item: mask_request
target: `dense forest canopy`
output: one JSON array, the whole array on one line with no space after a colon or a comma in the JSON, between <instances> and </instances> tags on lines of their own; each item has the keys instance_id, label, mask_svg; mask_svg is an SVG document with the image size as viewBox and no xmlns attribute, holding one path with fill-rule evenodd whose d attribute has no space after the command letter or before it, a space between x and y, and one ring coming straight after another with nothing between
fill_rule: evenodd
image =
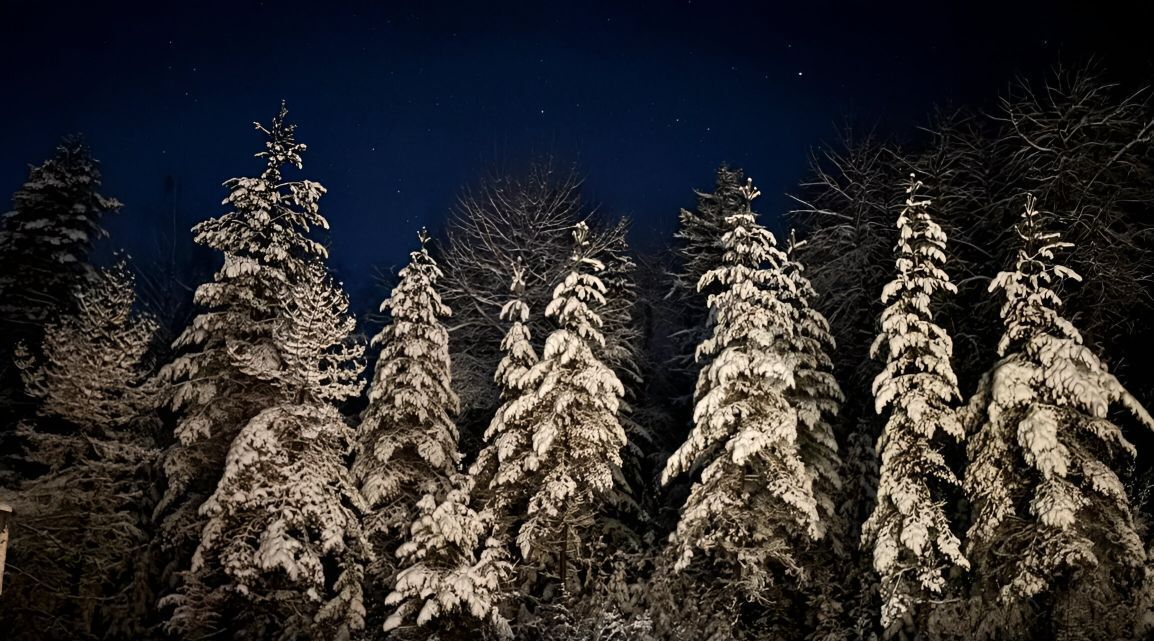
<instances>
[{"instance_id":1,"label":"dense forest canopy","mask_svg":"<svg viewBox=\"0 0 1154 641\"><path fill-rule=\"evenodd\" d=\"M411 252L375 313L357 317L331 263L325 186L309 178L309 153L286 104L256 126L251 173L223 181L223 205L187 232L203 253L158 262L96 256L118 241L104 230L122 204L104 191L98 150L71 136L31 169L0 221L0 497L13 508L0 611L5 639L202 640L548 639L558 641L960 639L1147 639L1154 632L1153 427L1154 369L1146 355L1154 308L1154 97L1086 67L1017 82L989 109L941 109L903 142L853 132L813 152L809 174L792 192L793 211L765 211L755 177L728 164L686 186L675 232L658 252L630 248L630 220L590 205L580 169L549 157L464 187L442 227L365 229L365 233L411 236Z\"/></svg>"}]
</instances>

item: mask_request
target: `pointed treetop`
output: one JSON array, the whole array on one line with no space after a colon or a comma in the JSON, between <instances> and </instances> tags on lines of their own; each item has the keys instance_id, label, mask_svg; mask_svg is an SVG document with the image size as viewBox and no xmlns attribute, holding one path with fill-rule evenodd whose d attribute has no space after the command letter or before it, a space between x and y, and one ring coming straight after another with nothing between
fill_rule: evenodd
<instances>
[{"instance_id":1,"label":"pointed treetop","mask_svg":"<svg viewBox=\"0 0 1154 641\"><path fill-rule=\"evenodd\" d=\"M509 289L515 298L520 298L524 295L525 285L525 280L524 276L525 272L524 262L522 257L518 256L516 260L512 265L513 279Z\"/></svg>"},{"instance_id":2,"label":"pointed treetop","mask_svg":"<svg viewBox=\"0 0 1154 641\"><path fill-rule=\"evenodd\" d=\"M798 241L796 235L796 228L790 228L789 237L786 250L787 256L792 260L797 250L799 250L807 244L807 241Z\"/></svg>"},{"instance_id":3,"label":"pointed treetop","mask_svg":"<svg viewBox=\"0 0 1154 641\"><path fill-rule=\"evenodd\" d=\"M301 154L308 149L306 144L296 142L295 137L296 125L288 122L287 118L288 110L283 99L280 109L267 128L259 122L254 122L255 129L267 135L266 151L259 152L255 155L260 158L265 158L268 164L268 170L265 174L275 181L279 181L280 168L286 164L291 164L299 169L303 166Z\"/></svg>"},{"instance_id":4,"label":"pointed treetop","mask_svg":"<svg viewBox=\"0 0 1154 641\"><path fill-rule=\"evenodd\" d=\"M426 251L430 236L426 227L422 227L418 233L418 237L421 244L422 251Z\"/></svg>"},{"instance_id":5,"label":"pointed treetop","mask_svg":"<svg viewBox=\"0 0 1154 641\"><path fill-rule=\"evenodd\" d=\"M753 185L751 177L746 179L746 184L740 188L743 195L746 199L748 204L760 195L760 191Z\"/></svg>"},{"instance_id":6,"label":"pointed treetop","mask_svg":"<svg viewBox=\"0 0 1154 641\"><path fill-rule=\"evenodd\" d=\"M588 225L584 220L574 225L573 233L574 247L571 259L574 271L581 271L581 265L588 265L594 273L604 271L604 265L601 261L593 257L592 245L590 241L590 230Z\"/></svg>"},{"instance_id":7,"label":"pointed treetop","mask_svg":"<svg viewBox=\"0 0 1154 641\"><path fill-rule=\"evenodd\" d=\"M1005 298L1001 313L1006 325L1006 331L998 345L998 354L1005 354L1011 345L1020 342L1027 343L1038 333L1059 334L1081 343L1081 333L1058 312L1063 303L1057 289L1066 278L1081 282L1081 277L1072 269L1057 262L1056 250L1073 247L1072 243L1059 241L1059 233L1044 231L1042 223L1043 215L1036 207L1036 198L1028 193L1022 219L1014 228L1022 240L1013 270L1001 272L990 282L989 291L1003 290Z\"/></svg>"},{"instance_id":8,"label":"pointed treetop","mask_svg":"<svg viewBox=\"0 0 1154 641\"><path fill-rule=\"evenodd\" d=\"M1021 220L1015 227L1015 231L1024 242L1018 253L1017 266L1019 272L1032 275L1043 273L1055 258L1054 250L1074 247L1073 243L1059 241L1060 234L1056 232L1044 232L1042 226L1042 214L1036 207L1037 198L1032 194L1026 194L1026 206ZM1081 277L1071 270L1062 268L1057 275L1080 281Z\"/></svg>"},{"instance_id":9,"label":"pointed treetop","mask_svg":"<svg viewBox=\"0 0 1154 641\"><path fill-rule=\"evenodd\" d=\"M574 226L573 236L578 253L585 249L589 246L589 242L588 238L589 234L589 227L583 220Z\"/></svg>"},{"instance_id":10,"label":"pointed treetop","mask_svg":"<svg viewBox=\"0 0 1154 641\"><path fill-rule=\"evenodd\" d=\"M910 212L911 214L924 216L926 210L932 203L932 199L925 197L918 198L917 193L924 185L923 181L919 180L914 172L909 174L909 180L905 190L907 195L903 212ZM903 224L901 221L905 220L904 215L899 218L899 227Z\"/></svg>"},{"instance_id":11,"label":"pointed treetop","mask_svg":"<svg viewBox=\"0 0 1154 641\"><path fill-rule=\"evenodd\" d=\"M916 192L919 188L923 186L923 182L917 179L915 173L911 172L909 175L909 183L905 191L908 194L912 194Z\"/></svg>"}]
</instances>

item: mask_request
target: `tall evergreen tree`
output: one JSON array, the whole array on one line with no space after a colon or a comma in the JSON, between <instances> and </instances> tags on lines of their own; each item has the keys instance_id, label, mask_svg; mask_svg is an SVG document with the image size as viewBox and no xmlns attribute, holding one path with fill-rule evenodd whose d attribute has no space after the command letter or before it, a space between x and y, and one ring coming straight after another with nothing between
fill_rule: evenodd
<instances>
[{"instance_id":1,"label":"tall evergreen tree","mask_svg":"<svg viewBox=\"0 0 1154 641\"><path fill-rule=\"evenodd\" d=\"M93 243L107 234L102 226L103 217L118 212L122 203L100 194L101 176L98 162L92 158L90 150L79 136L69 136L60 141L52 158L29 169L28 178L13 196L12 209L0 216L0 454L0 472L10 465L18 478L28 472L18 460L5 460L26 446L11 434L14 427L33 414L33 403L21 389L21 377L13 363L14 349L20 341L33 353L40 349L45 322L75 312L73 294L74 288L95 282L96 274L88 260Z\"/></svg>"},{"instance_id":2,"label":"tall evergreen tree","mask_svg":"<svg viewBox=\"0 0 1154 641\"><path fill-rule=\"evenodd\" d=\"M787 575L804 580L811 574L806 550L826 533L829 524L823 514L833 506L823 495L823 481L836 485L836 457L828 454L826 414L841 393L822 371L826 366L818 316L806 317L800 304L808 294L798 268L777 246L773 234L757 223L750 203L759 193L748 183L742 189L742 212L727 217L723 263L703 276L698 287L720 289L709 297L711 335L698 349L698 358L704 361L695 395L694 427L687 440L667 462L661 481L668 483L674 476L701 469L700 478L692 487L670 546L675 558L673 570L705 575L704 580L764 605L775 601L783 611L791 590L783 582ZM805 370L805 380L799 386L799 372Z\"/></svg>"},{"instance_id":3,"label":"tall evergreen tree","mask_svg":"<svg viewBox=\"0 0 1154 641\"><path fill-rule=\"evenodd\" d=\"M1023 242L1013 270L999 273L989 290L1002 292L1005 331L997 349L1001 358L985 376L962 416L970 437L964 488L975 509L967 538L967 553L981 579L975 637L1007 639L1036 634L1098 639L1124 638L1132 624L1131 594L1141 580L1146 552L1135 528L1127 494L1117 474L1118 465L1136 454L1109 413L1118 404L1145 426L1154 428L1154 420L1090 349L1084 346L1077 328L1060 313L1061 300L1056 290L1064 279L1080 279L1076 273L1056 262L1056 252L1071 246L1043 229L1033 196L1028 196L1023 219L1016 229ZM1050 616L1024 621L1033 603L1054 608ZM995 602L1009 606L1009 616L989 616Z\"/></svg>"},{"instance_id":4,"label":"tall evergreen tree","mask_svg":"<svg viewBox=\"0 0 1154 641\"><path fill-rule=\"evenodd\" d=\"M507 410L514 401L533 390L527 386L524 375L540 361L531 343L529 324L530 310L524 298L525 287L523 262L517 261L513 266L513 277L510 285L511 297L502 308L501 319L511 324L501 343L503 355L493 378L501 391L502 405L498 408L484 434L485 446L470 469L470 474L477 486L475 492L487 498L489 507L499 521L496 529L506 535L511 531L513 518L524 513L525 504L534 488L521 483L520 460L530 451L530 426L506 419Z\"/></svg>"},{"instance_id":5,"label":"tall evergreen tree","mask_svg":"<svg viewBox=\"0 0 1154 641\"><path fill-rule=\"evenodd\" d=\"M445 267L441 288L446 303L455 311L451 331L455 388L462 397L463 410L459 418L464 450L470 453L480 449L482 433L499 402L500 391L492 385L491 375L502 356L499 346L506 327L499 317L507 288L505 273L509 264L521 258L526 270L524 299L533 309L545 309L555 287L567 276L568 266L557 257L569 253L571 227L582 220L591 225L590 250L617 273L612 284L621 295L600 312L606 324L602 331L607 340L599 355L624 378L638 372L637 327L629 318L633 307L632 268L614 257L625 258L627 223L601 225L592 208L581 199L582 179L573 168L559 167L549 158L533 161L523 172L492 176L462 193L446 225L446 239L436 258ZM533 336L545 338L551 330L550 319L540 315L528 321Z\"/></svg>"},{"instance_id":6,"label":"tall evergreen tree","mask_svg":"<svg viewBox=\"0 0 1154 641\"><path fill-rule=\"evenodd\" d=\"M274 339L273 332L287 316L288 291L307 273L309 265L328 256L323 245L309 237L310 230L329 228L319 209L319 200L326 190L311 180L288 180L283 173L290 164L300 170L306 145L295 140L295 125L288 123L284 104L269 127L254 125L266 137L265 150L255 155L267 162L261 175L227 180L229 212L194 226L195 242L223 253L224 262L211 281L196 288L195 301L200 311L173 345L183 352L160 372L169 386L170 404L180 414L175 430L176 442L165 455L166 493L158 509L166 554L177 568L187 563L204 523L197 511L221 478L230 446L241 428L262 411L286 401L285 389L276 383L286 366L283 345Z\"/></svg>"},{"instance_id":7,"label":"tall evergreen tree","mask_svg":"<svg viewBox=\"0 0 1154 641\"><path fill-rule=\"evenodd\" d=\"M96 274L88 262L88 255L94 242L106 234L101 225L104 216L117 212L122 205L118 201L100 194L101 176L98 162L92 158L90 150L79 136L62 139L52 158L30 169L28 178L13 197L13 209L0 217L0 333L8 350L19 340L29 340L29 349L38 350L40 329L54 314L72 309L72 291L80 284L92 282Z\"/></svg>"},{"instance_id":8,"label":"tall evergreen tree","mask_svg":"<svg viewBox=\"0 0 1154 641\"><path fill-rule=\"evenodd\" d=\"M363 347L352 338L356 323L348 313L348 299L330 280L320 263L313 263L286 292L280 307L287 315L277 321L271 339L283 366L270 370L261 353L236 354L241 369L270 381L280 392L280 403L262 410L241 429L230 448L222 478L199 511L208 519L181 591L166 600L176 608L167 628L186 639L232 631L252 639L348 640L365 627L362 580L371 552L360 523L366 507L346 463L355 435L334 405L360 393Z\"/></svg>"},{"instance_id":9,"label":"tall evergreen tree","mask_svg":"<svg viewBox=\"0 0 1154 641\"><path fill-rule=\"evenodd\" d=\"M961 483L947 463L946 444L963 440L965 436L953 405L961 398L951 362L953 343L947 331L934 322L934 300L957 291L944 270L946 235L930 215L930 200L916 194L922 184L911 175L906 204L897 220L898 240L895 249L896 278L884 288L881 298L888 305L881 317L882 330L872 346L871 355L886 365L873 384L877 412L890 412L878 446L882 462L876 507L863 528L863 546L873 552L873 566L880 576L883 599L882 626L893 635L906 626L926 630L925 602L943 596L949 569L970 567L961 552L961 543L953 531L944 505Z\"/></svg>"},{"instance_id":10,"label":"tall evergreen tree","mask_svg":"<svg viewBox=\"0 0 1154 641\"><path fill-rule=\"evenodd\" d=\"M459 463L458 434L452 417L458 410L458 399L451 387L451 368L447 331L443 320L452 314L438 293L438 281L443 274L428 250L428 233L420 230L421 249L410 254L410 263L400 271L400 281L380 307L391 320L372 341L382 347L368 395L369 405L362 414L358 434L357 456L352 469L370 510L365 526L377 556L371 571L373 583L387 595L396 569L396 553L399 542L419 514L417 505L424 495L446 496Z\"/></svg>"},{"instance_id":11,"label":"tall evergreen tree","mask_svg":"<svg viewBox=\"0 0 1154 641\"><path fill-rule=\"evenodd\" d=\"M712 334L698 349L699 358L711 357L701 371L695 396L694 428L688 439L667 462L662 482L698 467L703 468L700 481L693 486L673 541L678 553L677 569L687 568L697 550L727 556L732 549L738 572L730 578L753 594L770 582L768 574L772 560L789 567L797 567L788 543L819 536L822 530L812 480L797 453L797 417L785 394L793 385L795 362L786 344L795 327L790 307L779 294L791 286L782 268L787 259L770 232L757 224L748 204L757 193L748 185L743 192L743 213L728 216L729 230L724 233L724 263L701 277L700 288L718 284L724 289L709 299Z\"/></svg>"},{"instance_id":12,"label":"tall evergreen tree","mask_svg":"<svg viewBox=\"0 0 1154 641\"><path fill-rule=\"evenodd\" d=\"M614 486L615 474L619 473L626 436L617 414L624 389L618 377L595 353L605 343L597 310L604 305L606 288L596 274L604 265L592 256L588 225L577 223L573 233L575 244L568 274L558 286L544 314L555 319L558 327L548 338L540 360L524 373L517 384L526 392L503 409L502 421L527 428L531 438L528 446L501 462L502 485L532 488L524 518L520 522L515 540L523 559L556 572L562 594L569 588L570 570L588 552L588 532L596 512Z\"/></svg>"},{"instance_id":13,"label":"tall evergreen tree","mask_svg":"<svg viewBox=\"0 0 1154 641\"><path fill-rule=\"evenodd\" d=\"M501 319L511 324L501 344L503 355L494 376L503 400L484 435L485 445L466 475L455 475L450 492L440 501L429 493L418 502L419 517L410 530L411 539L398 550L405 565L387 602L398 606L386 623L386 629L398 629L414 617L423 635L434 629L439 636L476 635L480 626L501 636L512 632L499 607L506 600L509 546L517 520L525 511L534 487L510 481L520 480L519 464L530 448L530 425L505 420L506 409L525 392L524 375L539 361L530 339L528 306L523 299L525 288L523 260L512 265L511 298L502 306Z\"/></svg>"},{"instance_id":14,"label":"tall evergreen tree","mask_svg":"<svg viewBox=\"0 0 1154 641\"><path fill-rule=\"evenodd\" d=\"M123 264L96 272L90 282L75 291L74 311L46 324L41 348L21 351L18 361L28 394L39 403L38 415L18 427L35 475L12 491L0 490L0 500L10 503L18 516L13 522L9 572L0 601L0 627L10 639L137 639L146 630L153 604L147 561L149 496L158 452L153 437L157 425L151 414L149 348L158 325L151 318L135 313L132 280Z\"/></svg>"},{"instance_id":15,"label":"tall evergreen tree","mask_svg":"<svg viewBox=\"0 0 1154 641\"><path fill-rule=\"evenodd\" d=\"M409 530L410 539L397 550L402 568L385 605L396 605L384 628L403 635L406 622L416 622L421 639L435 633L439 639L472 639L487 632L507 638L512 630L501 612L508 590L510 528L517 515L523 512L530 488L509 484L504 468L524 454L529 443L527 426L507 423L503 418L505 408L523 393L522 377L538 360L529 338L529 310L522 298L525 289L523 261L513 263L512 297L501 309L501 319L512 324L500 346L504 355L493 378L500 389L502 402L484 436L485 444L467 474L454 474L449 492L441 498L428 493L417 503L418 517Z\"/></svg>"}]
</instances>

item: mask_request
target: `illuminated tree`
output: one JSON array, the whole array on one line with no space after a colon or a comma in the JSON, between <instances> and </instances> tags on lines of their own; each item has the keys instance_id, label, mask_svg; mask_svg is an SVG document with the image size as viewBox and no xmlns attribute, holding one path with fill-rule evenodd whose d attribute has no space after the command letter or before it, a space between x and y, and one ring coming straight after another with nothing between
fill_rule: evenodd
<instances>
[{"instance_id":1,"label":"illuminated tree","mask_svg":"<svg viewBox=\"0 0 1154 641\"><path fill-rule=\"evenodd\" d=\"M897 219L898 241L895 249L896 277L882 290L882 301L888 305L882 315L882 329L870 352L886 365L872 385L878 413L888 412L888 419L877 448L882 459L876 507L863 528L863 546L872 551L874 568L880 575L883 600L881 623L891 633L905 623L924 627L925 619L916 616L919 607L930 599L940 599L946 587L947 572L954 567L969 568L944 506L952 488L960 488L960 482L946 461L945 444L964 440L964 434L953 405L961 398L951 363L953 344L946 331L934 322L934 300L957 291L944 270L946 235L929 214L930 201L916 195L921 183L910 176L906 205Z\"/></svg>"},{"instance_id":2,"label":"illuminated tree","mask_svg":"<svg viewBox=\"0 0 1154 641\"><path fill-rule=\"evenodd\" d=\"M1056 262L1056 252L1073 245L1059 241L1056 233L1043 231L1034 198L1030 196L1017 231L1023 242L1013 270L999 273L989 288L1002 293L1005 331L997 349L1001 358L984 377L962 416L970 437L964 488L975 509L965 546L982 582L981 599L1021 607L1029 600L1047 599L1054 607L1053 619L1065 635L1079 629L1098 638L1114 638L1113 625L1124 628L1132 610L1129 593L1141 578L1147 556L1135 528L1128 497L1116 471L1119 464L1136 453L1110 416L1111 407L1119 405L1145 426L1154 428L1154 420L1087 346L1074 325L1060 314L1061 300L1056 289L1064 279L1080 279L1074 271ZM995 619L981 622L981 635L1002 638L1025 633L1022 624Z\"/></svg>"}]
</instances>

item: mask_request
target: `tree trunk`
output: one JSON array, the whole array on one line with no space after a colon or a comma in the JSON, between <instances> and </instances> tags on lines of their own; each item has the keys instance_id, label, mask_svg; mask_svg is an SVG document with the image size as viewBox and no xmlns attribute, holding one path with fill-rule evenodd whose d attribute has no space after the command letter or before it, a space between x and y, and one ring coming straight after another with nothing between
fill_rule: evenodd
<instances>
[{"instance_id":1,"label":"tree trunk","mask_svg":"<svg viewBox=\"0 0 1154 641\"><path fill-rule=\"evenodd\" d=\"M562 532L559 567L560 583L560 594L562 601L566 598L567 590L568 552L568 541L569 525L567 522L563 527Z\"/></svg>"}]
</instances>

